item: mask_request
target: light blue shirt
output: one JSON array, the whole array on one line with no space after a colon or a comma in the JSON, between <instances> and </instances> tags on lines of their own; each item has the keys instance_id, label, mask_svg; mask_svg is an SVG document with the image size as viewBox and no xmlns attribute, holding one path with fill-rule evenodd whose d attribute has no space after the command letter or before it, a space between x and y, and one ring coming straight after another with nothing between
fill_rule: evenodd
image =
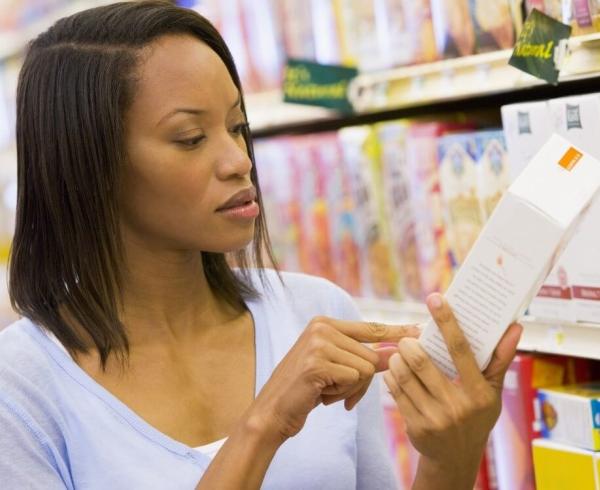
<instances>
[{"instance_id":1,"label":"light blue shirt","mask_svg":"<svg viewBox=\"0 0 600 490\"><path fill-rule=\"evenodd\" d=\"M96 489L100 490L165 489L192 489L198 483L211 460L208 456L167 436L150 425L90 377L39 327L27 319L21 319L0 332L0 489ZM373 383L368 393L354 411L347 412L341 403L314 409L301 433L284 443L276 454L265 477L263 488L280 490L337 489L396 489L396 484L383 432L382 415L377 384ZM273 272L267 272L268 285L265 289L254 272L254 283L261 293L261 299L247 302L255 327L256 371L256 393L260 391L278 363L289 350L303 329L314 316L323 315L343 319L358 319L359 315L350 297L338 287L324 280L298 274L283 274L284 286Z\"/></svg>"}]
</instances>

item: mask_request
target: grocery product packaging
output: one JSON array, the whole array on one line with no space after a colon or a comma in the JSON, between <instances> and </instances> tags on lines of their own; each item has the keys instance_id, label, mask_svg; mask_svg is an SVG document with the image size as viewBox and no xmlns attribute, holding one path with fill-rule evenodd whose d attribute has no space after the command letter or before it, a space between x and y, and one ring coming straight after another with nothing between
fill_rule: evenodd
<instances>
[{"instance_id":1,"label":"grocery product packaging","mask_svg":"<svg viewBox=\"0 0 600 490\"><path fill-rule=\"evenodd\" d=\"M534 472L531 449L532 440L540 436L541 424L536 418L534 408L538 388L589 381L591 375L590 360L561 356L518 354L511 364L506 374L502 396L502 412L492 432L492 438L498 490L535 490Z\"/></svg>"},{"instance_id":2,"label":"grocery product packaging","mask_svg":"<svg viewBox=\"0 0 600 490\"><path fill-rule=\"evenodd\" d=\"M312 9L307 7L307 2L304 0L279 0L274 3L276 10L279 25L282 26L281 33L285 53L288 58L314 60L316 57L315 39L313 34L312 15Z\"/></svg>"},{"instance_id":3,"label":"grocery product packaging","mask_svg":"<svg viewBox=\"0 0 600 490\"><path fill-rule=\"evenodd\" d=\"M576 448L542 439L536 439L533 443L533 456L535 471L536 490L564 490L568 489L579 490L596 490L600 487L596 486L597 476L597 457L594 452Z\"/></svg>"},{"instance_id":4,"label":"grocery product packaging","mask_svg":"<svg viewBox=\"0 0 600 490\"><path fill-rule=\"evenodd\" d=\"M562 291L566 293L565 284L569 284L572 298L569 304L570 315L557 317L584 322L600 323L600 235L597 230L600 222L600 200L595 200L560 259L561 271L557 271L557 275L562 275L563 280L558 282L562 285ZM596 158L600 160L600 139L597 132L600 127L600 93L554 99L549 101L549 108L553 118L555 131Z\"/></svg>"},{"instance_id":5,"label":"grocery product packaging","mask_svg":"<svg viewBox=\"0 0 600 490\"><path fill-rule=\"evenodd\" d=\"M260 184L264 210L268 225L272 248L277 264L281 269L289 271L300 271L297 246L298 242L298 229L300 225L298 204L293 198L293 193L289 192L292 187L293 163L287 138L277 138L269 140L257 141L254 146L255 159Z\"/></svg>"},{"instance_id":6,"label":"grocery product packaging","mask_svg":"<svg viewBox=\"0 0 600 490\"><path fill-rule=\"evenodd\" d=\"M471 15L472 15L476 38L476 51L480 53L482 52L493 51L500 49L511 49L514 45L516 39L516 35L522 24L521 9L517 2L513 0L470 0Z\"/></svg>"},{"instance_id":7,"label":"grocery product packaging","mask_svg":"<svg viewBox=\"0 0 600 490\"><path fill-rule=\"evenodd\" d=\"M318 143L311 137L296 137L291 139L292 165L293 173L292 182L299 185L291 185L291 192L300 205L300 223L298 234L299 263L301 270L309 274L320 276L335 281L335 276L333 266L328 204L325 192L326 181L329 177L330 166L328 161L323 159L316 149Z\"/></svg>"},{"instance_id":8,"label":"grocery product packaging","mask_svg":"<svg viewBox=\"0 0 600 490\"><path fill-rule=\"evenodd\" d=\"M510 173L508 159L508 155L503 130L487 130L485 131L478 131L475 135L477 165L479 173L478 184L478 191L481 202L483 216L486 221L491 215L497 204L510 184Z\"/></svg>"},{"instance_id":9,"label":"grocery product packaging","mask_svg":"<svg viewBox=\"0 0 600 490\"><path fill-rule=\"evenodd\" d=\"M407 167L409 179L411 204L414 214L416 227L415 232L417 247L417 255L423 295L438 291L445 291L451 281L453 270L444 221L444 214L440 186L438 140L447 133L471 130L471 126L467 124L436 123L421 123L411 125L407 135L406 145Z\"/></svg>"},{"instance_id":10,"label":"grocery product packaging","mask_svg":"<svg viewBox=\"0 0 600 490\"><path fill-rule=\"evenodd\" d=\"M476 47L476 38L475 29L471 12L470 0L432 0L431 4L436 43L440 56L445 58L470 55L475 53Z\"/></svg>"},{"instance_id":11,"label":"grocery product packaging","mask_svg":"<svg viewBox=\"0 0 600 490\"><path fill-rule=\"evenodd\" d=\"M340 142L336 132L322 134L314 139L315 151L322 163L327 165L327 178L323 181L326 204L330 229L332 265L335 282L352 295L359 296L361 291L359 231L355 213L350 178L344 164Z\"/></svg>"},{"instance_id":12,"label":"grocery product packaging","mask_svg":"<svg viewBox=\"0 0 600 490\"><path fill-rule=\"evenodd\" d=\"M370 126L355 126L341 129L338 133L343 151L344 164L350 179L354 203L354 213L358 230L362 285L362 295L368 297L391 298L397 297L397 273L394 266L387 224L384 218L385 213L381 179L380 148L375 130Z\"/></svg>"},{"instance_id":13,"label":"grocery product packaging","mask_svg":"<svg viewBox=\"0 0 600 490\"><path fill-rule=\"evenodd\" d=\"M409 48L412 54L411 58L414 63L423 63L435 61L439 58L438 51L436 47L431 0L401 0L407 21L408 34L410 39L409 44Z\"/></svg>"},{"instance_id":14,"label":"grocery product packaging","mask_svg":"<svg viewBox=\"0 0 600 490\"><path fill-rule=\"evenodd\" d=\"M565 252L570 278L575 320L579 322L594 323L600 323L600 235L598 231L598 223L600 223L600 199L595 199L589 211L579 227Z\"/></svg>"},{"instance_id":15,"label":"grocery product packaging","mask_svg":"<svg viewBox=\"0 0 600 490\"><path fill-rule=\"evenodd\" d=\"M538 152L542 145L547 141L554 131L551 115L546 101L506 105L501 108L503 127L509 159L511 181L516 178L534 155Z\"/></svg>"},{"instance_id":16,"label":"grocery product packaging","mask_svg":"<svg viewBox=\"0 0 600 490\"><path fill-rule=\"evenodd\" d=\"M389 224L390 236L393 253L399 273L399 286L403 299L417 301L423 299L417 256L417 246L415 232L415 217L410 198L410 188L406 157L406 133L408 129L407 123L399 121L378 124L376 128L381 147L382 180L386 214L386 220Z\"/></svg>"},{"instance_id":17,"label":"grocery product packaging","mask_svg":"<svg viewBox=\"0 0 600 490\"><path fill-rule=\"evenodd\" d=\"M447 291L446 297L471 345L480 368L486 367L496 346L507 326L521 315L539 288L588 207L600 188L600 162L576 148L559 135L553 135L511 186L496 208ZM454 378L457 373L440 332L434 322L430 321L421 333L420 342L436 363L448 376Z\"/></svg>"},{"instance_id":18,"label":"grocery product packaging","mask_svg":"<svg viewBox=\"0 0 600 490\"><path fill-rule=\"evenodd\" d=\"M541 433L543 437L562 443L585 449L596 451L600 450L600 383L584 383L559 387L540 389L537 396L541 417Z\"/></svg>"},{"instance_id":19,"label":"grocery product packaging","mask_svg":"<svg viewBox=\"0 0 600 490\"><path fill-rule=\"evenodd\" d=\"M450 250L452 254L453 263L460 265L464 260L483 227L484 221L478 183L480 175L475 132L463 134L452 134L444 136L439 140L440 184L446 229Z\"/></svg>"}]
</instances>

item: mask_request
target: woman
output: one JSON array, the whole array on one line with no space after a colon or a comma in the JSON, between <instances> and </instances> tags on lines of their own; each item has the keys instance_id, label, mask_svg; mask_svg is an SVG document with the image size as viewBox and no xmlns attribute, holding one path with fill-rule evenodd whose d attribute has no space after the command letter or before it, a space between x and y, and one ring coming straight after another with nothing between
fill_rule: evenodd
<instances>
[{"instance_id":1,"label":"woman","mask_svg":"<svg viewBox=\"0 0 600 490\"><path fill-rule=\"evenodd\" d=\"M461 372L479 391L445 380L414 342L402 341L397 349L374 351L362 343L415 338L416 328L362 324L348 295L325 280L264 270L260 250L269 249L240 82L228 50L213 26L196 14L160 1L113 4L64 18L32 43L19 79L17 136L19 181L17 221L10 266L10 292L13 304L24 318L0 333L0 476L2 488L85 489L178 488L358 488L387 489L395 486L381 431L376 387L368 388L375 372L388 369L386 381L408 419L411 436L423 455L415 486L457 488L471 485L483 442L497 415L502 376L515 350L515 329L501 344L487 380L479 373L448 308L442 303L435 314L451 345Z\"/></svg>"}]
</instances>

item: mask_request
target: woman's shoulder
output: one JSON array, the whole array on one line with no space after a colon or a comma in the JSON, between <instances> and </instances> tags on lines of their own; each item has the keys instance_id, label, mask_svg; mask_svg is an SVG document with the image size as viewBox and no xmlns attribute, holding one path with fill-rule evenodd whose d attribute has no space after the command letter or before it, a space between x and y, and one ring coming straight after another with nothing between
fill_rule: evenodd
<instances>
[{"instance_id":1,"label":"woman's shoulder","mask_svg":"<svg viewBox=\"0 0 600 490\"><path fill-rule=\"evenodd\" d=\"M23 369L36 364L35 360L40 352L41 347L35 339L37 329L43 335L40 329L32 322L26 318L22 318L0 330L0 373L9 367Z\"/></svg>"},{"instance_id":2,"label":"woman's shoulder","mask_svg":"<svg viewBox=\"0 0 600 490\"><path fill-rule=\"evenodd\" d=\"M360 315L351 296L339 286L328 280L323 278L295 272L278 272L268 269L252 271L252 281L261 296L261 300L267 304L299 311L310 316L328 316L341 319L356 320Z\"/></svg>"},{"instance_id":3,"label":"woman's shoulder","mask_svg":"<svg viewBox=\"0 0 600 490\"><path fill-rule=\"evenodd\" d=\"M56 371L53 361L43 345L43 339L45 335L41 329L28 319L23 318L0 330L0 399L18 401L32 401L36 398L36 394L47 393L52 386Z\"/></svg>"}]
</instances>

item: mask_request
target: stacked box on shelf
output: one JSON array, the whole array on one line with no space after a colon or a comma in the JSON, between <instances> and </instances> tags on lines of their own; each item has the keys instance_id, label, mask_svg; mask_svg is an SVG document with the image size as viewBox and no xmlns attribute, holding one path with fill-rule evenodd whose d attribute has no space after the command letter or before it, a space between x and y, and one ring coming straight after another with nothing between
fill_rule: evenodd
<instances>
[{"instance_id":1,"label":"stacked box on shelf","mask_svg":"<svg viewBox=\"0 0 600 490\"><path fill-rule=\"evenodd\" d=\"M503 130L485 130L476 132L475 138L477 150L476 151L478 163L479 175L478 185L484 219L487 220L491 215L497 204L510 184L510 173L508 161L508 156Z\"/></svg>"},{"instance_id":2,"label":"stacked box on shelf","mask_svg":"<svg viewBox=\"0 0 600 490\"><path fill-rule=\"evenodd\" d=\"M539 390L537 397L540 409L541 433L543 437L564 444L593 451L600 451L600 383L584 383L543 389Z\"/></svg>"},{"instance_id":3,"label":"stacked box on shelf","mask_svg":"<svg viewBox=\"0 0 600 490\"><path fill-rule=\"evenodd\" d=\"M328 204L325 189L330 170L330 162L320 158L320 154L316 150L316 144L312 137L298 137L291 140L291 155L293 174L291 190L292 198L298 202L301 210L298 239L299 261L301 270L309 274L320 276L333 281L335 278L333 266Z\"/></svg>"},{"instance_id":4,"label":"stacked box on shelf","mask_svg":"<svg viewBox=\"0 0 600 490\"><path fill-rule=\"evenodd\" d=\"M535 8L548 15L572 27L572 36L591 34L600 30L600 2L597 0L526 0L526 11L529 12Z\"/></svg>"},{"instance_id":5,"label":"stacked box on shelf","mask_svg":"<svg viewBox=\"0 0 600 490\"><path fill-rule=\"evenodd\" d=\"M533 443L533 456L535 471L535 489L540 490L596 490L600 488L596 483L598 478L598 456L595 452L561 444L543 439L536 439Z\"/></svg>"},{"instance_id":6,"label":"stacked box on shelf","mask_svg":"<svg viewBox=\"0 0 600 490\"><path fill-rule=\"evenodd\" d=\"M444 57L466 56L472 54L501 49L509 49L514 45L516 33L522 23L520 6L513 0L488 0L484 1L462 0L432 0L433 17L437 44L440 55Z\"/></svg>"},{"instance_id":7,"label":"stacked box on shelf","mask_svg":"<svg viewBox=\"0 0 600 490\"><path fill-rule=\"evenodd\" d=\"M260 141L255 144L255 157L265 212L267 220L273 250L277 264L282 270L295 271L300 270L297 250L300 208L297 201L293 200L290 190L292 186L292 164L290 160L289 143L284 137L271 140Z\"/></svg>"},{"instance_id":8,"label":"stacked box on shelf","mask_svg":"<svg viewBox=\"0 0 600 490\"><path fill-rule=\"evenodd\" d=\"M383 191L386 209L386 219L389 224L392 251L399 273L399 283L400 293L403 299L417 301L423 300L422 289L417 257L417 246L415 232L415 219L410 197L410 189L406 157L406 134L408 130L408 123L401 121L394 121L387 123L382 123L376 126L377 133L380 141L381 149Z\"/></svg>"},{"instance_id":9,"label":"stacked box on shelf","mask_svg":"<svg viewBox=\"0 0 600 490\"><path fill-rule=\"evenodd\" d=\"M440 165L439 169L441 194L447 235L453 264L460 265L464 260L483 227L484 219L481 201L479 181L480 172L475 133L462 133L443 136L439 142L439 155Z\"/></svg>"},{"instance_id":10,"label":"stacked box on shelf","mask_svg":"<svg viewBox=\"0 0 600 490\"><path fill-rule=\"evenodd\" d=\"M274 4L269 0L192 0L177 2L197 11L209 19L219 31L225 40L235 61L237 70L246 93L275 89L280 86L283 66L283 55L280 26L278 14Z\"/></svg>"},{"instance_id":11,"label":"stacked box on shelf","mask_svg":"<svg viewBox=\"0 0 600 490\"><path fill-rule=\"evenodd\" d=\"M285 52L287 57L299 59L307 59L311 60L316 58L315 47L315 42L313 33L311 9L306 7L306 1L302 0L279 0L275 3L277 10L277 14Z\"/></svg>"},{"instance_id":12,"label":"stacked box on shelf","mask_svg":"<svg viewBox=\"0 0 600 490\"><path fill-rule=\"evenodd\" d=\"M242 9L242 24L244 35L244 39L249 60L256 78L258 86L257 90L263 91L276 89L281 85L284 59L281 40L281 35L275 7L271 0L240 0Z\"/></svg>"},{"instance_id":13,"label":"stacked box on shelf","mask_svg":"<svg viewBox=\"0 0 600 490\"><path fill-rule=\"evenodd\" d=\"M535 490L534 471L531 450L531 442L540 435L540 423L535 411L536 398L538 389L546 387L586 381L590 379L591 366L589 361L558 356L545 356L519 353L511 364L506 374L502 398L502 412L492 433L494 457L499 490Z\"/></svg>"},{"instance_id":14,"label":"stacked box on shelf","mask_svg":"<svg viewBox=\"0 0 600 490\"><path fill-rule=\"evenodd\" d=\"M318 183L317 193L322 201L321 227L329 227L325 233L321 232L320 240L329 239L332 279L351 294L358 295L361 289L360 256L357 222L354 215L354 208L350 178L343 165L343 153L337 133L333 132L319 135L311 138L314 158L321 170L321 177ZM325 242L319 246L324 247Z\"/></svg>"},{"instance_id":15,"label":"stacked box on shelf","mask_svg":"<svg viewBox=\"0 0 600 490\"><path fill-rule=\"evenodd\" d=\"M502 119L510 166L510 177L514 180L520 173L527 163L550 137L554 130L553 119L547 101L514 104L501 107ZM563 273L564 265L561 257L556 264L538 295L532 302L529 309L530 314L544 318L564 319L568 321L574 319L569 301L570 294L570 288L561 287L560 279L564 281L565 277Z\"/></svg>"},{"instance_id":16,"label":"stacked box on shelf","mask_svg":"<svg viewBox=\"0 0 600 490\"><path fill-rule=\"evenodd\" d=\"M384 204L381 186L380 150L374 128L369 126L345 127L338 132L343 151L345 167L351 182L354 200L355 217L357 221L361 255L361 273L364 295L385 298L397 297L396 279L397 275L394 267L387 225L384 218Z\"/></svg>"},{"instance_id":17,"label":"stacked box on shelf","mask_svg":"<svg viewBox=\"0 0 600 490\"><path fill-rule=\"evenodd\" d=\"M413 124L408 131L406 144L407 168L409 177L411 204L415 217L416 230L417 256L422 288L424 296L437 291L445 291L452 278L452 266L447 237L444 225L441 193L440 191L438 143L439 138L447 133L470 129L469 125L434 122Z\"/></svg>"},{"instance_id":18,"label":"stacked box on shelf","mask_svg":"<svg viewBox=\"0 0 600 490\"><path fill-rule=\"evenodd\" d=\"M342 62L358 66L361 71L369 71L385 69L425 61L432 61L437 57L433 46L433 34L429 12L429 0L335 0L342 48Z\"/></svg>"},{"instance_id":19,"label":"stacked box on shelf","mask_svg":"<svg viewBox=\"0 0 600 490\"><path fill-rule=\"evenodd\" d=\"M459 0L452 2L448 0L432 0L432 8L437 47L441 57L447 57L466 56L475 53L476 40L475 37L475 29L471 15L469 1L467 0Z\"/></svg>"},{"instance_id":20,"label":"stacked box on shelf","mask_svg":"<svg viewBox=\"0 0 600 490\"><path fill-rule=\"evenodd\" d=\"M511 181L516 178L531 159L551 136L553 132L552 118L546 101L505 105L501 109L503 129L509 158Z\"/></svg>"},{"instance_id":21,"label":"stacked box on shelf","mask_svg":"<svg viewBox=\"0 0 600 490\"><path fill-rule=\"evenodd\" d=\"M361 292L362 281L360 267L360 245L358 225L354 212L354 203L350 177L344 166L340 142L336 133L330 133L326 141L321 144L319 150L330 155L325 157L331 162L331 169L325 192L328 204L329 214L330 233L332 245L332 256L335 280L337 284L353 295L358 296Z\"/></svg>"},{"instance_id":22,"label":"stacked box on shelf","mask_svg":"<svg viewBox=\"0 0 600 490\"><path fill-rule=\"evenodd\" d=\"M315 59L318 63L327 64L341 64L342 58L342 51L341 38L339 30L339 20L337 17L338 9L335 8L334 2L323 2L319 0L312 0L305 2L306 6L311 12L311 20L315 51Z\"/></svg>"},{"instance_id":23,"label":"stacked box on shelf","mask_svg":"<svg viewBox=\"0 0 600 490\"><path fill-rule=\"evenodd\" d=\"M523 21L521 13L520 2L513 0L470 0L472 18L475 29L476 41L476 51L480 53L490 51L501 49L511 49L515 43L516 35L520 30Z\"/></svg>"},{"instance_id":24,"label":"stacked box on shelf","mask_svg":"<svg viewBox=\"0 0 600 490\"><path fill-rule=\"evenodd\" d=\"M570 318L578 321L600 323L600 234L597 229L600 218L600 200L596 199L560 259L562 270L555 273L561 274L562 280L558 282L566 289L566 284L570 285L571 300L570 305ZM549 106L555 131L565 137L575 145L594 156L600 159L600 141L598 137L598 129L600 125L600 94L590 94L579 96L549 100Z\"/></svg>"},{"instance_id":25,"label":"stacked box on shelf","mask_svg":"<svg viewBox=\"0 0 600 490\"><path fill-rule=\"evenodd\" d=\"M411 45L414 51L413 58L415 63L425 63L437 60L439 57L436 45L432 11L431 6L431 0L402 0L408 21L411 40Z\"/></svg>"}]
</instances>

